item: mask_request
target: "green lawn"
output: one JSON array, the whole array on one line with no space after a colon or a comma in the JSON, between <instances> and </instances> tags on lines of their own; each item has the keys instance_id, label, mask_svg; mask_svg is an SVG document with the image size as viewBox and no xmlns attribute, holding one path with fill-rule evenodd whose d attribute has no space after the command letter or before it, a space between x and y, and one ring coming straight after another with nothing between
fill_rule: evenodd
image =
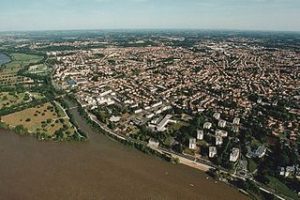
<instances>
[{"instance_id":1,"label":"green lawn","mask_svg":"<svg viewBox=\"0 0 300 200\"><path fill-rule=\"evenodd\" d=\"M10 107L14 105L16 105L20 104L26 100L26 98L24 101L25 95L25 93L6 92L1 92L0 95L0 109Z\"/></svg>"},{"instance_id":2,"label":"green lawn","mask_svg":"<svg viewBox=\"0 0 300 200\"><path fill-rule=\"evenodd\" d=\"M250 172L254 172L257 168L257 164L254 160L250 159L248 159L248 168Z\"/></svg>"},{"instance_id":3,"label":"green lawn","mask_svg":"<svg viewBox=\"0 0 300 200\"><path fill-rule=\"evenodd\" d=\"M270 184L269 182L268 186L274 189L278 192L284 195L293 199L298 199L297 193L288 188L287 186L278 179L274 177L268 176L269 181L270 179Z\"/></svg>"},{"instance_id":4,"label":"green lawn","mask_svg":"<svg viewBox=\"0 0 300 200\"><path fill-rule=\"evenodd\" d=\"M28 71L29 73L34 74L43 75L47 75L49 72L49 67L48 69L47 65L43 64L40 64L31 66L30 67Z\"/></svg>"},{"instance_id":5,"label":"green lawn","mask_svg":"<svg viewBox=\"0 0 300 200\"><path fill-rule=\"evenodd\" d=\"M15 92L0 92L0 109L12 107L10 106L16 106L24 103L29 102L33 99L31 98L40 99L44 98L44 96L42 94L34 92L29 93L23 92L19 93ZM29 97L31 96L32 98Z\"/></svg>"},{"instance_id":6,"label":"green lawn","mask_svg":"<svg viewBox=\"0 0 300 200\"><path fill-rule=\"evenodd\" d=\"M24 67L30 64L33 64L38 62L42 60L43 58L43 56L37 55L28 54L18 53L13 53L9 55L12 57L12 61L2 66L1 72L4 73L16 73Z\"/></svg>"}]
</instances>

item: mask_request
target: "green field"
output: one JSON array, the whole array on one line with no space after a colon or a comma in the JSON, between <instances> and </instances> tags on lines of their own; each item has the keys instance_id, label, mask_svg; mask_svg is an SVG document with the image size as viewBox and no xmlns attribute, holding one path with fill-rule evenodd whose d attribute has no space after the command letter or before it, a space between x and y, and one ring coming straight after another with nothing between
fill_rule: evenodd
<instances>
[{"instance_id":1,"label":"green field","mask_svg":"<svg viewBox=\"0 0 300 200\"><path fill-rule=\"evenodd\" d=\"M247 159L248 163L248 168L250 172L255 172L253 171L257 170L257 163L255 161L251 159Z\"/></svg>"},{"instance_id":2,"label":"green field","mask_svg":"<svg viewBox=\"0 0 300 200\"><path fill-rule=\"evenodd\" d=\"M19 93L15 92L0 92L0 109L7 108L14 106L15 106L32 101L33 98L37 99L41 99L44 98L41 94L33 92L32 93L28 92L23 92Z\"/></svg>"},{"instance_id":3,"label":"green field","mask_svg":"<svg viewBox=\"0 0 300 200\"><path fill-rule=\"evenodd\" d=\"M40 75L47 75L49 72L50 71L47 65L43 64L37 64L39 65L34 65L29 67L28 72L28 73Z\"/></svg>"},{"instance_id":4,"label":"green field","mask_svg":"<svg viewBox=\"0 0 300 200\"><path fill-rule=\"evenodd\" d=\"M68 117L58 104L50 103L50 102L42 105L36 106L32 108L25 109L25 110L7 115L1 117L1 122L6 124L11 128L15 128L21 126L28 131L31 135L42 135L42 138L47 139L67 139L71 138L75 134L77 134L75 128L70 121Z\"/></svg>"},{"instance_id":5,"label":"green field","mask_svg":"<svg viewBox=\"0 0 300 200\"><path fill-rule=\"evenodd\" d=\"M43 56L37 55L26 54L20 53L11 53L10 56L12 60L11 62L6 64L1 67L0 73L16 73L24 67L30 65L28 64L33 64L39 62L43 59Z\"/></svg>"},{"instance_id":6,"label":"green field","mask_svg":"<svg viewBox=\"0 0 300 200\"><path fill-rule=\"evenodd\" d=\"M284 195L293 199L297 199L298 198L297 193L288 188L287 186L278 179L274 177L268 176L268 178L270 181L271 182L267 185L274 189L278 192Z\"/></svg>"}]
</instances>

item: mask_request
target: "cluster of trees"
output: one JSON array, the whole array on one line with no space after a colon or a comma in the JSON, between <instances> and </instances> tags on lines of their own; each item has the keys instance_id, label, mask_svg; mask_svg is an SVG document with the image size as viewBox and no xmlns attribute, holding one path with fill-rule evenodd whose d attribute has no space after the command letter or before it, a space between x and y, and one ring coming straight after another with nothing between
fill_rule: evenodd
<instances>
[{"instance_id":1,"label":"cluster of trees","mask_svg":"<svg viewBox=\"0 0 300 200\"><path fill-rule=\"evenodd\" d=\"M37 100L36 99L32 101L24 104L12 106L7 108L4 108L0 110L0 115L6 115L17 112L23 110L24 110L28 108L34 107L38 105L46 103L48 101L47 99L43 99Z\"/></svg>"}]
</instances>

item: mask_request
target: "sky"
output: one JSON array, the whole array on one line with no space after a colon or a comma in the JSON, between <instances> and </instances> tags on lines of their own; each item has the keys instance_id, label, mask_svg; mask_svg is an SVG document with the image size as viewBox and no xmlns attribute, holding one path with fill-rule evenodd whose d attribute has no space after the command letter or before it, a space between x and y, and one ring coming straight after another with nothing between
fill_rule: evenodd
<instances>
[{"instance_id":1,"label":"sky","mask_svg":"<svg viewBox=\"0 0 300 200\"><path fill-rule=\"evenodd\" d=\"M300 0L0 0L0 31L44 30L68 30L91 29L209 29L256 30L300 31Z\"/></svg>"}]
</instances>

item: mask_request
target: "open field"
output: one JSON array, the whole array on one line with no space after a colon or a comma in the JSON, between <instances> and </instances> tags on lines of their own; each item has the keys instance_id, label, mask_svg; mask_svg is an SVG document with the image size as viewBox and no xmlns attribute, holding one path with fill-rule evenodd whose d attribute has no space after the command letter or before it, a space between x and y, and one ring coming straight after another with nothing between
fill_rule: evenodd
<instances>
[{"instance_id":1,"label":"open field","mask_svg":"<svg viewBox=\"0 0 300 200\"><path fill-rule=\"evenodd\" d=\"M41 105L8 115L2 117L1 121L6 124L13 128L20 126L28 130L28 132L34 135L41 135L46 138L59 139L66 139L71 136L76 132L74 126L70 122L68 117L60 107L54 104L50 103L45 104Z\"/></svg>"},{"instance_id":2,"label":"open field","mask_svg":"<svg viewBox=\"0 0 300 200\"><path fill-rule=\"evenodd\" d=\"M32 101L33 98L38 99L42 99L43 97L41 94L37 93L24 92L20 93L14 92L0 92L0 109L4 108L8 108L12 106L15 106L20 104L25 103Z\"/></svg>"},{"instance_id":3,"label":"open field","mask_svg":"<svg viewBox=\"0 0 300 200\"><path fill-rule=\"evenodd\" d=\"M24 67L30 64L33 64L38 62L42 60L43 58L43 57L38 55L34 55L19 53L13 53L11 54L10 55L12 60L11 62L4 65L2 67L0 71L2 73L16 73Z\"/></svg>"},{"instance_id":4,"label":"open field","mask_svg":"<svg viewBox=\"0 0 300 200\"><path fill-rule=\"evenodd\" d=\"M278 179L274 177L268 176L268 178L270 181L270 183L268 185L272 188L276 190L274 191L280 192L280 193L285 195L291 198L296 199L297 199L297 193L296 193L290 189L282 182Z\"/></svg>"},{"instance_id":5,"label":"open field","mask_svg":"<svg viewBox=\"0 0 300 200\"><path fill-rule=\"evenodd\" d=\"M28 72L28 73L32 74L43 75L47 75L49 72L50 71L47 65L43 64L37 64L39 65L34 65L29 67Z\"/></svg>"},{"instance_id":6,"label":"open field","mask_svg":"<svg viewBox=\"0 0 300 200\"><path fill-rule=\"evenodd\" d=\"M6 86L20 84L32 84L34 82L31 78L22 76L19 76L14 73L4 73L4 74L0 72L0 86Z\"/></svg>"}]
</instances>

